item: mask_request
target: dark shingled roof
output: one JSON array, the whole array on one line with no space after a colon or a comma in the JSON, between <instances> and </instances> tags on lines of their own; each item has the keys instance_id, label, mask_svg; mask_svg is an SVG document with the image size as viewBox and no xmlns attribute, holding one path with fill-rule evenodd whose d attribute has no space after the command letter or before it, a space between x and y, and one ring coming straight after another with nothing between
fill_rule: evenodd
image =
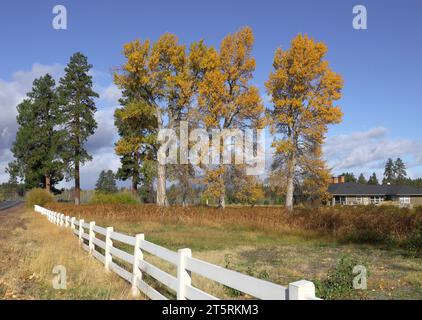
<instances>
[{"instance_id":1,"label":"dark shingled roof","mask_svg":"<svg viewBox=\"0 0 422 320\"><path fill-rule=\"evenodd\" d=\"M328 192L335 196L336 195L350 195L387 196L422 196L422 188L415 187L406 185L369 185L354 183L340 183L336 184L331 184L328 189Z\"/></svg>"}]
</instances>

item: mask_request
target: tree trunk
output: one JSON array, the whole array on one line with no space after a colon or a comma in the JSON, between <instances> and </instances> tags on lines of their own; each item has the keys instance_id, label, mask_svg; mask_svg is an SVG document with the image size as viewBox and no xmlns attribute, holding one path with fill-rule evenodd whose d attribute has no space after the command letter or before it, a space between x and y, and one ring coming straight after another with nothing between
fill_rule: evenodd
<instances>
[{"instance_id":1,"label":"tree trunk","mask_svg":"<svg viewBox=\"0 0 422 320\"><path fill-rule=\"evenodd\" d=\"M224 193L220 196L219 200L218 207L222 209L225 209L225 195Z\"/></svg>"},{"instance_id":2,"label":"tree trunk","mask_svg":"<svg viewBox=\"0 0 422 320\"><path fill-rule=\"evenodd\" d=\"M45 180L45 188L47 192L50 192L51 190L51 179L49 175L47 174L46 173Z\"/></svg>"},{"instance_id":3,"label":"tree trunk","mask_svg":"<svg viewBox=\"0 0 422 320\"><path fill-rule=\"evenodd\" d=\"M223 174L222 172L220 175L220 184L222 189L221 192L219 199L218 206L218 208L225 209L226 204L225 203L225 186Z\"/></svg>"},{"instance_id":4,"label":"tree trunk","mask_svg":"<svg viewBox=\"0 0 422 320\"><path fill-rule=\"evenodd\" d=\"M168 203L166 195L166 168L164 163L164 165L157 161L158 168L157 173L157 197L156 201L158 206L168 206ZM161 111L159 106L157 104L156 107L156 112L158 127L159 132L163 127L163 119Z\"/></svg>"},{"instance_id":5,"label":"tree trunk","mask_svg":"<svg viewBox=\"0 0 422 320\"><path fill-rule=\"evenodd\" d=\"M152 182L151 182L149 183L148 184L148 193L147 200L148 198L148 203L155 203L156 201L155 196L154 187Z\"/></svg>"},{"instance_id":6,"label":"tree trunk","mask_svg":"<svg viewBox=\"0 0 422 320\"><path fill-rule=\"evenodd\" d=\"M223 162L223 152L224 144L223 140L225 139L221 139L220 142L220 161L219 168L220 172L219 177L219 182L221 187L221 191L220 196L218 200L218 208L223 209L225 209L225 191L224 170L222 169L225 169Z\"/></svg>"},{"instance_id":7,"label":"tree trunk","mask_svg":"<svg viewBox=\"0 0 422 320\"><path fill-rule=\"evenodd\" d=\"M138 191L138 186L139 168L139 156L137 152L135 152L134 155L134 165L132 179L132 183L131 190L133 195L137 195Z\"/></svg>"},{"instance_id":8,"label":"tree trunk","mask_svg":"<svg viewBox=\"0 0 422 320\"><path fill-rule=\"evenodd\" d=\"M158 163L157 180L157 205L160 206L168 206L168 203L166 195L166 169L165 165Z\"/></svg>"},{"instance_id":9,"label":"tree trunk","mask_svg":"<svg viewBox=\"0 0 422 320\"><path fill-rule=\"evenodd\" d=\"M75 205L80 205L80 165L78 160L76 160L75 163L75 196L74 194L75 200Z\"/></svg>"},{"instance_id":10,"label":"tree trunk","mask_svg":"<svg viewBox=\"0 0 422 320\"><path fill-rule=\"evenodd\" d=\"M138 188L137 177L133 176L132 179L132 184L131 188L132 194L137 195L138 193Z\"/></svg>"},{"instance_id":11,"label":"tree trunk","mask_svg":"<svg viewBox=\"0 0 422 320\"><path fill-rule=\"evenodd\" d=\"M293 204L294 184L294 175L296 164L296 162L295 155L291 155L288 160L287 184L286 198L285 207L289 212L293 212Z\"/></svg>"}]
</instances>

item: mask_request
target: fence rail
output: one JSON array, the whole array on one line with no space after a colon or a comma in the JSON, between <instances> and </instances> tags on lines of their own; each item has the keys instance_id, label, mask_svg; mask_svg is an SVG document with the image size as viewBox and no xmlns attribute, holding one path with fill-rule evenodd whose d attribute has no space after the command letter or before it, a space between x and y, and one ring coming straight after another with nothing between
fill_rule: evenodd
<instances>
[{"instance_id":1,"label":"fence rail","mask_svg":"<svg viewBox=\"0 0 422 320\"><path fill-rule=\"evenodd\" d=\"M87 223L82 219L78 220L74 217L70 217L36 205L34 210L45 217L51 222L62 228L69 228L79 239L81 247L102 263L106 269L112 271L130 283L132 287L132 294L135 296L142 292L151 299L162 300L167 300L167 298L142 279L142 275L146 274L176 293L178 300L214 300L218 298L193 286L191 274L194 273L225 286L242 292L259 299L282 300L321 300L315 296L315 286L311 281L302 280L291 283L287 286L283 286L259 279L209 263L193 257L190 249L181 249L175 252L145 240L143 233L131 236L114 231L113 227L104 228L96 225L94 221ZM144 259L144 251L168 262L177 267L177 277L171 275ZM112 241L117 241L133 247L133 251L130 253L114 246ZM130 265L130 271L116 263L113 258L121 260ZM97 250L96 247L102 249L103 253ZM103 240L96 236L100 235Z\"/></svg>"}]
</instances>

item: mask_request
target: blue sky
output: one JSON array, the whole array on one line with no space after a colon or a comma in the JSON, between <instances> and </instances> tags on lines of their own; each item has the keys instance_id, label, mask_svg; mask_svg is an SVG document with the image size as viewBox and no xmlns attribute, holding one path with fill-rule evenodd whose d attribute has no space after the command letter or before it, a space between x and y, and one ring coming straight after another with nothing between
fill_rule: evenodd
<instances>
[{"instance_id":1,"label":"blue sky","mask_svg":"<svg viewBox=\"0 0 422 320\"><path fill-rule=\"evenodd\" d=\"M415 0L389 1L264 1L120 1L1 1L0 10L1 47L0 54L0 109L3 115L0 120L0 182L8 179L2 172L11 155L7 150L12 142L16 129L14 108L29 88L33 78L47 72L59 77L71 54L77 51L85 53L94 67L95 86L101 97L98 102L100 130L88 143L95 161L84 168L87 178L81 185L91 188L101 166L117 169L118 159L112 155L112 146L116 137L113 125L112 112L117 105L118 92L112 84L111 70L123 62L121 51L124 43L134 39L156 39L165 32L175 33L182 43L188 44L204 38L206 43L217 47L224 36L246 25L252 27L255 35L254 55L257 65L253 82L260 88L265 99L264 83L271 69L275 49L280 46L287 48L292 38L299 33L306 33L317 40L325 42L329 49L327 57L332 68L344 77L345 85L340 103L344 112L344 122L330 128L325 149L326 157L334 172L348 171L370 173L374 171L381 174L383 163L387 157L404 157L412 176L422 176L422 131L420 127L422 108L421 102L422 46L420 32L422 28L422 1ZM52 8L58 4L66 5L68 13L68 30L54 30L51 25L53 17ZM368 11L368 30L354 30L352 7L358 4L365 5Z\"/></svg>"}]
</instances>

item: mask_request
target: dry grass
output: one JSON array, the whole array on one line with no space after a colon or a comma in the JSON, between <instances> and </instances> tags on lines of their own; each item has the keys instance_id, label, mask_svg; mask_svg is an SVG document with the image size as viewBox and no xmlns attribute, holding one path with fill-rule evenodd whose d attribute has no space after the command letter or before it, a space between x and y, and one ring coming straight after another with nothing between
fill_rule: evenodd
<instances>
[{"instance_id":1,"label":"dry grass","mask_svg":"<svg viewBox=\"0 0 422 320\"><path fill-rule=\"evenodd\" d=\"M0 254L2 258L0 262L0 298L11 299L130 299L130 285L112 273L106 273L102 265L79 247L77 239L67 230L60 229L32 211L25 211L23 207L0 213ZM67 290L56 290L52 287L53 269L57 265L65 266L67 273Z\"/></svg>"},{"instance_id":2,"label":"dry grass","mask_svg":"<svg viewBox=\"0 0 422 320\"><path fill-rule=\"evenodd\" d=\"M368 290L353 293L352 298L365 299L422 299L422 259L411 256L401 248L339 242L335 240L357 227L368 228L369 223L376 223L371 230L387 231L399 239L403 239L403 234L408 231L412 233L420 218L420 211L384 211L379 218L375 216L380 208L366 208L360 211L348 208L342 212L340 208L312 212L301 210L291 215L278 208L229 208L224 211L207 208L175 208L163 209L152 206L86 206L76 207L72 205L50 204L49 208L87 220L94 220L101 226L114 226L115 230L130 234L145 233L148 240L174 250L183 247L192 247L193 256L224 267L284 285L299 279L317 281L326 277L328 271L344 256L351 257L369 269ZM35 213L19 208L0 213L0 297L8 299L130 299L130 285L113 273L106 274L102 265L79 247L77 240L68 230L60 229ZM193 275L193 284L205 291L224 299L250 298L197 275ZM51 284L53 267L60 264L68 269L68 290L54 290ZM176 267L145 253L145 259L175 276ZM144 279L170 298L174 298L174 293L144 275ZM129 252L134 249L120 245ZM357 215L350 217L351 212Z\"/></svg>"},{"instance_id":3,"label":"dry grass","mask_svg":"<svg viewBox=\"0 0 422 320\"><path fill-rule=\"evenodd\" d=\"M422 259L409 254L408 250L395 245L388 245L388 239L381 240L375 236L384 232L398 241L406 241L406 232L414 233L420 220L421 212L417 210L402 210L370 207L362 208L325 208L316 211L298 210L293 215L285 212L282 208L228 208L224 211L212 208L194 207L189 208L175 207L164 209L149 205L132 206L116 205L91 206L87 205L78 207L64 204L52 204L48 206L57 211L89 221L94 220L100 226L113 226L117 231L129 234L145 233L146 239L173 250L186 247L192 248L193 256L218 265L283 285L302 279L317 281L325 278L329 270L335 266L343 255L350 257L369 268L368 291L353 292L353 298L362 299L422 299ZM249 298L206 279L193 275L193 284L198 287L221 298L230 299ZM159 259L146 254L146 260L175 276L175 268ZM154 287L169 297L174 297L171 292L155 282ZM121 246L130 253L133 248Z\"/></svg>"},{"instance_id":4,"label":"dry grass","mask_svg":"<svg viewBox=\"0 0 422 320\"><path fill-rule=\"evenodd\" d=\"M53 203L47 207L79 218L90 219L107 224L119 223L144 222L157 228L164 225L173 225L206 226L211 228L220 228L239 229L276 234L296 234L309 236L328 237L338 240L359 243L367 243L404 244L408 241L418 236L422 227L422 212L421 208L411 210L392 207L327 207L316 209L297 209L293 214L286 211L282 208L266 207L249 207L220 209L203 207L178 207L162 208L152 205L84 205L77 208L72 205Z\"/></svg>"}]
</instances>

